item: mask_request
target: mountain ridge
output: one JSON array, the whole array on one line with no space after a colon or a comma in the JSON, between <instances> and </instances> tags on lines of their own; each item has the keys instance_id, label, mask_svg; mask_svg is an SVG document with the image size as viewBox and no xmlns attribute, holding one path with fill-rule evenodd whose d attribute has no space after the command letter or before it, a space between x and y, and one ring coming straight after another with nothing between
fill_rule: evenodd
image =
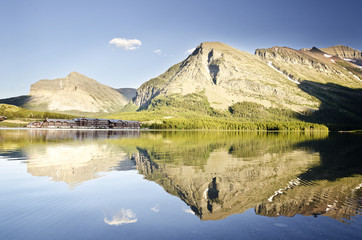
<instances>
[{"instance_id":1,"label":"mountain ridge","mask_svg":"<svg viewBox=\"0 0 362 240\"><path fill-rule=\"evenodd\" d=\"M135 89L129 88L124 88L114 89L84 75L77 72L72 72L64 78L57 78L52 80L42 79L31 85L30 94L6 99L0 99L0 103L5 103L25 107L31 110L73 113L88 113L115 112L122 108L135 94Z\"/></svg>"},{"instance_id":2,"label":"mountain ridge","mask_svg":"<svg viewBox=\"0 0 362 240\"><path fill-rule=\"evenodd\" d=\"M183 95L200 92L204 92L212 106L217 109L226 109L235 102L248 101L257 103L267 107L276 107L280 105L298 111L302 111L311 108L316 108L318 104L316 100L306 94L297 87L282 75L275 71L258 58L251 54L231 47L225 44L216 42L210 43L202 43L183 61L171 67L163 74L143 84L137 91L136 96L132 101L138 106L146 108L148 103L154 98L160 95L179 94ZM293 98L297 99L298 104L291 103L288 99L289 92L293 94ZM271 99L265 99L266 96Z\"/></svg>"}]
</instances>

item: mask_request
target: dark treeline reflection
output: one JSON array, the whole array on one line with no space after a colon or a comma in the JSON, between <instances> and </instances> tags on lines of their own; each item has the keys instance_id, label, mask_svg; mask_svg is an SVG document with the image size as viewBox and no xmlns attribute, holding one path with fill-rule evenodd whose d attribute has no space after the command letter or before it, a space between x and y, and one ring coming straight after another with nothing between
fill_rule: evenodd
<instances>
[{"instance_id":1,"label":"dark treeline reflection","mask_svg":"<svg viewBox=\"0 0 362 240\"><path fill-rule=\"evenodd\" d=\"M275 133L253 132L176 132L166 131L162 132L132 131L125 132L91 131L41 131L37 132L27 131L0 131L0 151L3 157L10 153L21 152L27 159L27 170L34 176L48 176L57 181L64 181L71 185L101 176L99 172L135 169L147 179L155 182L161 186L169 193L176 196L189 205L192 211L202 220L213 220L222 219L232 214L242 213L248 209L253 208L257 214L271 217L301 214L309 216L325 215L345 222L361 212L362 182L360 157L362 153L362 136L357 134L334 134L329 136L325 133Z\"/></svg>"}]
</instances>

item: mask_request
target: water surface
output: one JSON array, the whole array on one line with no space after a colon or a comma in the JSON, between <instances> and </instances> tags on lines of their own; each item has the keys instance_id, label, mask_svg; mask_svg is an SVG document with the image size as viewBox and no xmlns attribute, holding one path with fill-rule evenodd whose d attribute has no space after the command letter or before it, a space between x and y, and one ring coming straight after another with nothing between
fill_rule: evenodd
<instances>
[{"instance_id":1,"label":"water surface","mask_svg":"<svg viewBox=\"0 0 362 240\"><path fill-rule=\"evenodd\" d=\"M362 135L356 134L253 133L221 132L194 132L100 131L59 130L0 130L0 239L225 239L362 239L362 161Z\"/></svg>"}]
</instances>

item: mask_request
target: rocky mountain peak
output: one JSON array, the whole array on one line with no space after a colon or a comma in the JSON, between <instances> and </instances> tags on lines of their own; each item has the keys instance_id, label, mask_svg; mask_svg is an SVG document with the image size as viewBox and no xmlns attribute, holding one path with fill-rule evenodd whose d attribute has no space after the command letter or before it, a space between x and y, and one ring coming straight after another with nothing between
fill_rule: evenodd
<instances>
[{"instance_id":1,"label":"rocky mountain peak","mask_svg":"<svg viewBox=\"0 0 362 240\"><path fill-rule=\"evenodd\" d=\"M103 112L110 112L118 110L127 103L129 99L115 90L98 82L97 81L77 72L72 72L64 78L59 78L51 80L41 80L31 85L30 95L31 99L28 103L28 108L35 110L62 112L84 112L88 113Z\"/></svg>"},{"instance_id":2,"label":"rocky mountain peak","mask_svg":"<svg viewBox=\"0 0 362 240\"><path fill-rule=\"evenodd\" d=\"M313 46L309 51L313 53L316 53L323 54L325 53L318 48Z\"/></svg>"},{"instance_id":3,"label":"rocky mountain peak","mask_svg":"<svg viewBox=\"0 0 362 240\"><path fill-rule=\"evenodd\" d=\"M331 55L339 57L347 61L353 62L354 63L360 66L362 66L362 52L356 49L352 48L348 46L341 45L337 45L335 46L334 46L326 48L322 48L321 50Z\"/></svg>"},{"instance_id":4,"label":"rocky mountain peak","mask_svg":"<svg viewBox=\"0 0 362 240\"><path fill-rule=\"evenodd\" d=\"M308 96L295 86L295 81L291 81L285 76L279 73L266 64L257 57L249 53L234 48L223 43L215 42L205 42L200 44L190 56L180 63L175 65L169 69L163 74L143 84L138 90L133 102L142 108L147 108L153 99L160 97L165 97L176 94L182 96L195 93L201 93L205 95L213 108L220 109L226 109L234 103L239 102L247 101L256 103L266 107L270 107L275 105L275 103L286 105L290 108L297 110L304 108L299 105L305 105L310 106L314 104ZM296 51L288 48L281 47L278 51L285 52ZM294 105L289 104L291 95L298 104Z\"/></svg>"}]
</instances>

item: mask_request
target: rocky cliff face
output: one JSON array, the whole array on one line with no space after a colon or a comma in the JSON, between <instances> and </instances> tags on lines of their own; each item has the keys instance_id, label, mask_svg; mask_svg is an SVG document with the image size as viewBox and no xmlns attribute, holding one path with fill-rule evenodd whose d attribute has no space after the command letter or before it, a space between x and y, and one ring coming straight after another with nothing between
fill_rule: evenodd
<instances>
[{"instance_id":1,"label":"rocky cliff face","mask_svg":"<svg viewBox=\"0 0 362 240\"><path fill-rule=\"evenodd\" d=\"M204 93L213 107L219 109L224 109L236 102L248 101L257 103L267 107L281 107L291 109L298 111L318 107L318 101L297 87L298 83L282 73L277 71L261 60L257 57L249 53L238 50L222 43L215 42L209 43L201 43L192 54L187 59L180 63L175 65L169 69L163 74L143 84L137 91L136 97L132 101L137 105L143 107L147 107L151 100L160 96L165 96L173 94L185 95L191 93L196 93L200 92Z\"/></svg>"},{"instance_id":2,"label":"rocky cliff face","mask_svg":"<svg viewBox=\"0 0 362 240\"><path fill-rule=\"evenodd\" d=\"M76 72L72 72L67 77L51 80L41 80L31 86L30 94L31 98L26 106L30 109L36 110L62 112L84 112L89 113L110 112L118 110L128 102L128 98L113 89L83 75Z\"/></svg>"},{"instance_id":3,"label":"rocky cliff face","mask_svg":"<svg viewBox=\"0 0 362 240\"><path fill-rule=\"evenodd\" d=\"M266 49L257 49L254 54L271 66L272 66L291 78L296 81L301 82L305 80L321 83L333 83L348 87L357 88L362 87L362 72L358 67L351 63L336 56L331 55L317 48L297 50L285 47L274 47Z\"/></svg>"},{"instance_id":4,"label":"rocky cliff face","mask_svg":"<svg viewBox=\"0 0 362 240\"><path fill-rule=\"evenodd\" d=\"M362 119L362 112L360 107L362 103L362 71L360 67L351 62L323 51L315 47L308 49L296 50L285 47L273 47L266 49L257 49L255 54L267 64L287 76L291 79L300 83L299 88L310 95L315 97L321 102L318 110L310 114L314 120L325 123L333 123L344 124L347 122L358 126Z\"/></svg>"},{"instance_id":5,"label":"rocky cliff face","mask_svg":"<svg viewBox=\"0 0 362 240\"><path fill-rule=\"evenodd\" d=\"M354 49L350 47L341 45L338 45L336 46L325 48L320 49L330 55L336 56L345 60L348 61L355 63L360 66L362 66L362 52L358 50Z\"/></svg>"}]
</instances>

